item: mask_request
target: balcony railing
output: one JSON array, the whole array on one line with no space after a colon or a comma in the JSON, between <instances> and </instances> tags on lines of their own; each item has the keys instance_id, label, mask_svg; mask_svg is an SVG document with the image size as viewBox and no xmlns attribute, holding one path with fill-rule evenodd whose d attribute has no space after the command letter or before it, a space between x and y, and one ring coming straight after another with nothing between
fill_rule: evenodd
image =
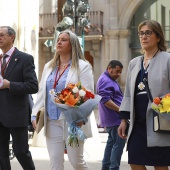
<instances>
[{"instance_id":1,"label":"balcony railing","mask_svg":"<svg viewBox=\"0 0 170 170\"><path fill-rule=\"evenodd\" d=\"M39 15L39 28L40 28L39 32L39 36L42 37L46 37L53 36L55 29L56 26L58 22L58 14L56 13L44 13ZM103 35L103 12L99 11L89 11L88 14L88 18L90 22L90 26L89 27L85 27L84 30L85 35Z\"/></svg>"},{"instance_id":2,"label":"balcony railing","mask_svg":"<svg viewBox=\"0 0 170 170\"><path fill-rule=\"evenodd\" d=\"M39 36L42 37L52 36L54 34L55 26L56 26L58 22L58 18L57 13L45 13L43 14L39 14Z\"/></svg>"},{"instance_id":3,"label":"balcony railing","mask_svg":"<svg viewBox=\"0 0 170 170\"><path fill-rule=\"evenodd\" d=\"M103 35L103 12L101 11L89 11L88 13L88 17L90 21L90 30L89 35Z\"/></svg>"}]
</instances>

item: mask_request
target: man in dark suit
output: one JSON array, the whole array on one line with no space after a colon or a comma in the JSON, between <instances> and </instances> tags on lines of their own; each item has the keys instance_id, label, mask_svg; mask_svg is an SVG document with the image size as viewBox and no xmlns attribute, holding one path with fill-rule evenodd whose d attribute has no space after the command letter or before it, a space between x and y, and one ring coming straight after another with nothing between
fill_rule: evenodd
<instances>
[{"instance_id":1,"label":"man in dark suit","mask_svg":"<svg viewBox=\"0 0 170 170\"><path fill-rule=\"evenodd\" d=\"M0 26L0 48L3 52L3 56L0 63L1 67L1 74L3 78L3 84L0 88L0 164L1 170L11 170L11 167L9 157L9 144L10 134L12 137L14 154L24 170L35 170L35 168L29 148L28 141L28 129L27 129L29 122L29 104L28 95L30 94L37 93L38 89L38 82L37 77L35 71L34 61L33 56L20 51L16 48L13 45L16 35L14 29L8 26Z\"/></svg>"}]
</instances>

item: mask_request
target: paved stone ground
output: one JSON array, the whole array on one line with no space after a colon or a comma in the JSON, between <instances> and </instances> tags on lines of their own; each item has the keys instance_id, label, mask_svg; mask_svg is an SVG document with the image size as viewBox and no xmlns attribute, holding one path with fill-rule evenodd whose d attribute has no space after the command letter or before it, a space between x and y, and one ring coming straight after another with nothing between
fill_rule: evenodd
<instances>
[{"instance_id":1,"label":"paved stone ground","mask_svg":"<svg viewBox=\"0 0 170 170\"><path fill-rule=\"evenodd\" d=\"M85 159L87 162L89 166L90 170L101 170L101 162L103 155L104 150L107 138L107 133L100 133L100 136L101 142L96 142L96 144L89 142L85 141L88 143L85 146ZM35 163L36 169L37 170L50 170L49 165L49 160L48 153L46 147L32 147L31 144L31 140L30 143L30 149ZM127 151L126 153L125 149L122 157L120 170L130 170L130 168L128 164L127 163ZM15 157L11 162L12 170L22 170L21 166L19 164L16 159ZM65 154L65 170L73 170L73 169L70 164L67 157L67 154ZM153 168L151 167L147 167L147 170L153 170ZM97 150L95 151L94 152L94 147Z\"/></svg>"}]
</instances>

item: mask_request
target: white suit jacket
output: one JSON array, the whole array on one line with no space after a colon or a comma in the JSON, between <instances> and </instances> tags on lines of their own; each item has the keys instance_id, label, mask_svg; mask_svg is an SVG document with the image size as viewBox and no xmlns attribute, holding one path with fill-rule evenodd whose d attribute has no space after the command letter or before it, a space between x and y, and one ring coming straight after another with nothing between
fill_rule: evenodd
<instances>
[{"instance_id":1,"label":"white suit jacket","mask_svg":"<svg viewBox=\"0 0 170 170\"><path fill-rule=\"evenodd\" d=\"M80 70L78 74L75 70L70 68L66 81L65 88L69 82L74 84L79 82L80 81L83 86L87 89L93 92L94 92L94 81L93 77L92 68L90 64L80 59L79 62L79 66ZM44 106L45 107L44 122L44 134L46 137L46 125L47 121L46 102L46 81L48 77L51 73L53 71L52 68L49 67L50 62L47 62L49 63L45 64L41 80L39 86L39 90L37 94L37 99L33 107L32 114L34 116L36 116L37 112L41 109L40 108ZM90 119L88 119L88 121L86 124L82 126L82 130L83 130L87 137L92 137L91 124ZM62 113L61 114L62 116Z\"/></svg>"}]
</instances>

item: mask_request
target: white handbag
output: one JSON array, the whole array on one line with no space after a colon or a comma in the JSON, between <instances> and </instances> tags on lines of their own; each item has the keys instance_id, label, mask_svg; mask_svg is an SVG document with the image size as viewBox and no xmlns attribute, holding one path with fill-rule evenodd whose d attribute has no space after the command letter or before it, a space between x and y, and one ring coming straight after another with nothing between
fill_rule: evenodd
<instances>
[{"instance_id":1,"label":"white handbag","mask_svg":"<svg viewBox=\"0 0 170 170\"><path fill-rule=\"evenodd\" d=\"M44 107L42 107L38 112L36 116L36 129L35 129L38 135L39 131L40 132L44 125Z\"/></svg>"},{"instance_id":2,"label":"white handbag","mask_svg":"<svg viewBox=\"0 0 170 170\"><path fill-rule=\"evenodd\" d=\"M165 119L167 118L158 113L153 110L153 131L156 132L166 133L170 133L170 119ZM150 101L151 100L153 103L153 99L149 89L148 82L146 78L144 78L143 81L145 85L147 93L147 95Z\"/></svg>"}]
</instances>

